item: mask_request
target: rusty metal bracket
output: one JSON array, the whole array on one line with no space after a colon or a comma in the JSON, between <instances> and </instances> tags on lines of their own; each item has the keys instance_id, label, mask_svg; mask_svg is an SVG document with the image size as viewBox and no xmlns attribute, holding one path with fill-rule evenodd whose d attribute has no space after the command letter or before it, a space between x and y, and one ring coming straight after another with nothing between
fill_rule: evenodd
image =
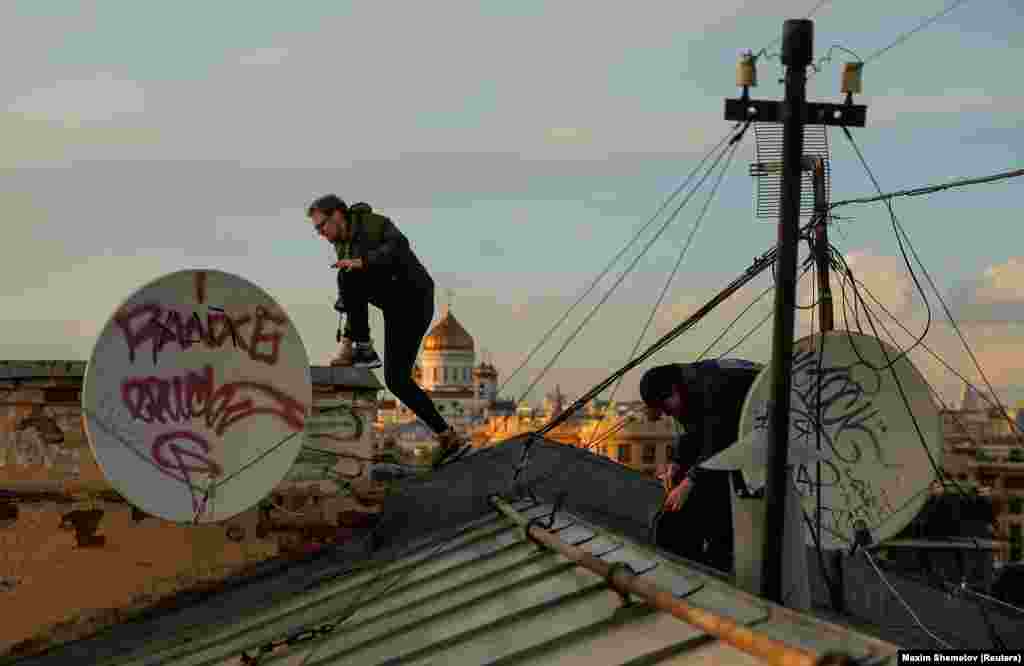
<instances>
[{"instance_id":1,"label":"rusty metal bracket","mask_svg":"<svg viewBox=\"0 0 1024 666\"><path fill-rule=\"evenodd\" d=\"M557 495L551 512L543 516L537 516L529 520L524 527L524 533L526 540L532 542L537 546L539 550L547 550L548 548L533 537L530 529L536 526L549 531L553 527L556 516L561 509L568 492L563 491Z\"/></svg>"},{"instance_id":2,"label":"rusty metal bracket","mask_svg":"<svg viewBox=\"0 0 1024 666\"><path fill-rule=\"evenodd\" d=\"M613 582L613 577L618 573L624 571L629 574L635 576L636 572L627 562L622 561L611 564L606 578L607 584L612 589L619 595L621 602L621 607L629 607L636 603L631 598L629 593L618 589Z\"/></svg>"}]
</instances>

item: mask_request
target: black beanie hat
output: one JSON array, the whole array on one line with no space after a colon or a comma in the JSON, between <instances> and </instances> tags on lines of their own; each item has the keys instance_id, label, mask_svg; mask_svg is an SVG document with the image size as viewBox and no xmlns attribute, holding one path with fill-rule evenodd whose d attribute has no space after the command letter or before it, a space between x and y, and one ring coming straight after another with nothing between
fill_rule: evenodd
<instances>
[{"instance_id":1,"label":"black beanie hat","mask_svg":"<svg viewBox=\"0 0 1024 666\"><path fill-rule=\"evenodd\" d=\"M671 395L674 386L683 384L683 373L678 365L670 364L651 368L642 376L639 387L642 400L650 407L661 403Z\"/></svg>"}]
</instances>

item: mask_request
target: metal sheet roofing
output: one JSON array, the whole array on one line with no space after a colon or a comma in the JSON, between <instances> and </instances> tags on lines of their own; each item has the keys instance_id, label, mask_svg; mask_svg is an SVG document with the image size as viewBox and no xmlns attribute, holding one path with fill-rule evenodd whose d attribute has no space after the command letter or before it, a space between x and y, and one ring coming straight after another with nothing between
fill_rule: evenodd
<instances>
[{"instance_id":1,"label":"metal sheet roofing","mask_svg":"<svg viewBox=\"0 0 1024 666\"><path fill-rule=\"evenodd\" d=\"M526 539L522 529L486 502L495 487L507 492L511 471L504 463L517 457L521 443L511 443L469 456L417 482L408 483L388 504L371 544L356 543L324 560L300 565L168 617L137 626L123 625L101 637L59 648L42 657L17 663L47 664L85 663L151 666L166 664L239 664L238 655L258 656L261 646L282 645L261 655L260 664L599 664L691 664L710 659L722 664L762 662L635 598L626 603L605 579ZM747 594L687 562L625 534L637 505L623 500L617 512L606 505L615 504L612 492L642 491L648 481L621 467L603 470L590 454L561 445L539 442L530 455L549 464L523 472L541 487L575 471L574 494L587 493L574 509L569 495L550 528L563 539L610 563L627 562L639 576L695 606L712 611L789 644L815 652L840 651L855 657L894 657L896 647L787 610ZM551 514L552 506L525 499L514 505L527 518ZM618 488L601 487L602 476L619 477Z\"/></svg>"}]
</instances>

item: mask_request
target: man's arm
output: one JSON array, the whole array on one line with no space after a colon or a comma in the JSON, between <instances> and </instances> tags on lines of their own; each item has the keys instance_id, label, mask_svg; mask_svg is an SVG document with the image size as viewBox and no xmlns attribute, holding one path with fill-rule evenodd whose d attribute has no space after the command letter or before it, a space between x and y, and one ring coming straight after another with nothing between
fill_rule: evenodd
<instances>
[{"instance_id":1,"label":"man's arm","mask_svg":"<svg viewBox=\"0 0 1024 666\"><path fill-rule=\"evenodd\" d=\"M668 466L663 477L661 477L665 483L667 490L670 490L680 483L688 470L688 466L683 463L688 462L683 456L683 452L687 450L688 445L687 440L687 436L684 432L675 436L673 440L668 457Z\"/></svg>"}]
</instances>

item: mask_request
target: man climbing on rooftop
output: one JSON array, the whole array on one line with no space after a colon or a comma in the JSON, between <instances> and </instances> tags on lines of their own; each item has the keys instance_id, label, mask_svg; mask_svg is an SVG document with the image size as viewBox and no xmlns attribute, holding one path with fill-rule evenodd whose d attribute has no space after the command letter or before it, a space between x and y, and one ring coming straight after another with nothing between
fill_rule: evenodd
<instances>
[{"instance_id":1,"label":"man climbing on rooftop","mask_svg":"<svg viewBox=\"0 0 1024 666\"><path fill-rule=\"evenodd\" d=\"M334 193L319 198L309 206L307 213L317 233L334 246L338 261L330 266L337 269L338 299L334 308L345 315L345 328L340 341L340 350L332 365L371 368L381 367L381 361L371 343L367 305L372 304L383 312L385 328L385 382L388 389L435 433L439 442L433 462L436 467L466 444L439 413L429 397L413 379L413 368L421 343L434 317L434 281L412 250L407 239L389 218L375 213L367 203L359 203L349 206Z\"/></svg>"},{"instance_id":2,"label":"man climbing on rooftop","mask_svg":"<svg viewBox=\"0 0 1024 666\"><path fill-rule=\"evenodd\" d=\"M700 464L737 441L742 408L747 394L762 367L749 361L722 359L683 364L670 364L651 368L641 377L640 392L652 421L664 414L669 415L686 430L676 438L668 466L662 478L665 484L664 517L658 528L660 544L679 555L726 572L733 567L733 532L729 472L698 468ZM733 477L738 489L745 490L741 476L736 472Z\"/></svg>"}]
</instances>

